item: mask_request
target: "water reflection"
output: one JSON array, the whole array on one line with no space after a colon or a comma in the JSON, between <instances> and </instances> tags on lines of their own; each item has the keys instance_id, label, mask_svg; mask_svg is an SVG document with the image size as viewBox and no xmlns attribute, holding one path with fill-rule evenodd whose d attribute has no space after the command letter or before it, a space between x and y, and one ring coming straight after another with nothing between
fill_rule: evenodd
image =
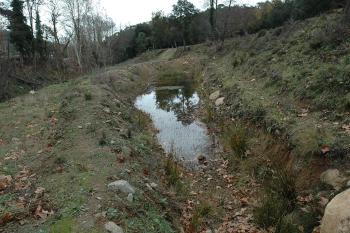
<instances>
[{"instance_id":1,"label":"water reflection","mask_svg":"<svg viewBox=\"0 0 350 233\"><path fill-rule=\"evenodd\" d=\"M168 112L173 111L179 121L186 125L193 123L193 112L198 104L199 102L199 98L197 94L194 90L188 91L190 90L185 87L178 86L174 87L174 86L158 88L155 91L157 107L164 110Z\"/></svg>"},{"instance_id":2,"label":"water reflection","mask_svg":"<svg viewBox=\"0 0 350 233\"><path fill-rule=\"evenodd\" d=\"M209 154L211 141L207 133L205 125L196 119L193 114L200 101L200 99L194 88L190 82L182 82L181 85L173 86L163 86L159 85L148 93L138 97L135 104L137 108L151 115L151 117L155 126L158 130L157 138L167 153L173 153L179 159L187 161L197 161L197 157L200 155L206 156Z\"/></svg>"}]
</instances>

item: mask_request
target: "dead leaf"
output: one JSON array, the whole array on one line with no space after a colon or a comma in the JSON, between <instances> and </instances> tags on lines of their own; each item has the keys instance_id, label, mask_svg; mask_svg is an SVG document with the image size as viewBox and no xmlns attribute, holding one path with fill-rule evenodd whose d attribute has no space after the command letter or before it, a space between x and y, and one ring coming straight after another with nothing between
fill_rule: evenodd
<instances>
[{"instance_id":1,"label":"dead leaf","mask_svg":"<svg viewBox=\"0 0 350 233\"><path fill-rule=\"evenodd\" d=\"M51 209L51 211L44 210L41 205L38 205L38 206L35 212L35 216L40 217L42 219L46 219L49 215L53 215L54 213Z\"/></svg>"},{"instance_id":2,"label":"dead leaf","mask_svg":"<svg viewBox=\"0 0 350 233\"><path fill-rule=\"evenodd\" d=\"M324 155L330 152L330 147L328 146L323 146L321 149L322 154Z\"/></svg>"},{"instance_id":3,"label":"dead leaf","mask_svg":"<svg viewBox=\"0 0 350 233\"><path fill-rule=\"evenodd\" d=\"M242 206L246 206L250 203L249 202L247 197L244 197L240 199L240 202Z\"/></svg>"},{"instance_id":4,"label":"dead leaf","mask_svg":"<svg viewBox=\"0 0 350 233\"><path fill-rule=\"evenodd\" d=\"M35 192L37 195L42 195L44 193L45 189L46 188L40 187L38 187Z\"/></svg>"},{"instance_id":5,"label":"dead leaf","mask_svg":"<svg viewBox=\"0 0 350 233\"><path fill-rule=\"evenodd\" d=\"M1 191L5 190L9 185L10 187L11 181L12 183L12 178L11 176L7 176L1 175L0 178L0 191Z\"/></svg>"},{"instance_id":6,"label":"dead leaf","mask_svg":"<svg viewBox=\"0 0 350 233\"><path fill-rule=\"evenodd\" d=\"M8 213L3 214L1 218L0 219L0 226L2 226L12 221L13 220L13 216L12 214L7 212Z\"/></svg>"},{"instance_id":7,"label":"dead leaf","mask_svg":"<svg viewBox=\"0 0 350 233\"><path fill-rule=\"evenodd\" d=\"M124 163L126 159L123 155L119 154L118 156L117 154L117 161L120 163Z\"/></svg>"},{"instance_id":8,"label":"dead leaf","mask_svg":"<svg viewBox=\"0 0 350 233\"><path fill-rule=\"evenodd\" d=\"M309 112L308 113L308 109L303 109L302 108L301 113L300 113L296 116L300 117L304 117L308 116Z\"/></svg>"},{"instance_id":9,"label":"dead leaf","mask_svg":"<svg viewBox=\"0 0 350 233\"><path fill-rule=\"evenodd\" d=\"M342 129L345 130L346 133L350 134L350 124L346 125L342 125Z\"/></svg>"},{"instance_id":10,"label":"dead leaf","mask_svg":"<svg viewBox=\"0 0 350 233\"><path fill-rule=\"evenodd\" d=\"M64 169L64 166L63 165L59 165L56 169L56 172L61 173L63 173Z\"/></svg>"}]
</instances>

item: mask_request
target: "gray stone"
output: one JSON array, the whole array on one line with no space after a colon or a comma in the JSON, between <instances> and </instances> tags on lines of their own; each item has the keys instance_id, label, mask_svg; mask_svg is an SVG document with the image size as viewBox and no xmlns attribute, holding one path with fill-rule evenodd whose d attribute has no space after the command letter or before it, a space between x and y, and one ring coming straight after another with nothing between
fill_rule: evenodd
<instances>
[{"instance_id":1,"label":"gray stone","mask_svg":"<svg viewBox=\"0 0 350 233\"><path fill-rule=\"evenodd\" d=\"M106 107L103 109L104 112L110 114L108 113L112 113L111 112L110 108Z\"/></svg>"},{"instance_id":2,"label":"gray stone","mask_svg":"<svg viewBox=\"0 0 350 233\"><path fill-rule=\"evenodd\" d=\"M224 104L225 97L220 97L222 98L218 98L215 102L215 105L218 106L220 106Z\"/></svg>"},{"instance_id":3,"label":"gray stone","mask_svg":"<svg viewBox=\"0 0 350 233\"><path fill-rule=\"evenodd\" d=\"M211 100L215 100L219 98L220 96L220 91L218 91L220 90L216 91L209 96L210 101Z\"/></svg>"},{"instance_id":4,"label":"gray stone","mask_svg":"<svg viewBox=\"0 0 350 233\"><path fill-rule=\"evenodd\" d=\"M328 170L322 173L320 178L323 183L330 185L336 190L340 190L344 185L344 183L346 180L340 173L338 169L328 169Z\"/></svg>"},{"instance_id":5,"label":"gray stone","mask_svg":"<svg viewBox=\"0 0 350 233\"><path fill-rule=\"evenodd\" d=\"M129 193L127 197L127 199L129 202L133 202L133 194L131 193Z\"/></svg>"},{"instance_id":6,"label":"gray stone","mask_svg":"<svg viewBox=\"0 0 350 233\"><path fill-rule=\"evenodd\" d=\"M107 232L112 233L122 233L124 232L123 229L113 222L107 222L104 226L107 231Z\"/></svg>"},{"instance_id":7,"label":"gray stone","mask_svg":"<svg viewBox=\"0 0 350 233\"><path fill-rule=\"evenodd\" d=\"M127 194L131 193L133 194L135 193L135 189L128 183L128 181L123 180L119 180L108 184L108 189L112 191L119 191Z\"/></svg>"},{"instance_id":8,"label":"gray stone","mask_svg":"<svg viewBox=\"0 0 350 233\"><path fill-rule=\"evenodd\" d=\"M329 203L326 208L321 224L321 233L349 233L350 231L350 189L349 189L334 197Z\"/></svg>"}]
</instances>

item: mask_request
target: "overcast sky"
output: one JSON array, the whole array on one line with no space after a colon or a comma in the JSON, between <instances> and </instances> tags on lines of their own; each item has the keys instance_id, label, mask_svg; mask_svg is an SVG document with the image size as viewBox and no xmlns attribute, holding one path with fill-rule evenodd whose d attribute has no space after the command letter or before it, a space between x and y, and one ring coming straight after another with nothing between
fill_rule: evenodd
<instances>
[{"instance_id":1,"label":"overcast sky","mask_svg":"<svg viewBox=\"0 0 350 233\"><path fill-rule=\"evenodd\" d=\"M161 10L165 12L166 14L171 12L173 3L174 5L178 0L100 0L102 6L106 11L109 16L112 17L117 26L121 25L122 27L136 24L142 22L150 21L152 16L152 12L155 12ZM236 3L241 4L253 5L262 0L237 0ZM197 8L202 9L204 8L204 2L207 0L190 0Z\"/></svg>"}]
</instances>

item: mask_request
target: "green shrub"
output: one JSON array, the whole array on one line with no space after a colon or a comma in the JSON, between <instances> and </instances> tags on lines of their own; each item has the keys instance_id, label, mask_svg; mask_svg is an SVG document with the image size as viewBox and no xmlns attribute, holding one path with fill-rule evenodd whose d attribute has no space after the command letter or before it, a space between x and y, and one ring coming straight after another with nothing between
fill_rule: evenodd
<instances>
[{"instance_id":1,"label":"green shrub","mask_svg":"<svg viewBox=\"0 0 350 233\"><path fill-rule=\"evenodd\" d=\"M262 227L265 228L272 227L270 226L275 226L280 220L281 216L284 216L286 213L286 208L285 200L283 199L276 199L275 196L271 195L265 195L262 200L262 204L254 210L254 218L257 224Z\"/></svg>"},{"instance_id":2,"label":"green shrub","mask_svg":"<svg viewBox=\"0 0 350 233\"><path fill-rule=\"evenodd\" d=\"M258 225L262 227L267 228L271 226L277 226L282 220L284 216L293 211L296 205L296 199L297 195L295 187L295 181L294 177L283 170L277 170L273 172L272 177L267 177L267 181L265 184L265 194L262 199L262 204L255 209L254 214L254 218ZM282 225L280 227L288 227Z\"/></svg>"},{"instance_id":3,"label":"green shrub","mask_svg":"<svg viewBox=\"0 0 350 233\"><path fill-rule=\"evenodd\" d=\"M275 233L301 233L301 232L298 227L289 216L285 216L279 221L276 227Z\"/></svg>"},{"instance_id":4,"label":"green shrub","mask_svg":"<svg viewBox=\"0 0 350 233\"><path fill-rule=\"evenodd\" d=\"M90 93L85 93L84 96L85 100L88 101L92 100L92 94Z\"/></svg>"},{"instance_id":5,"label":"green shrub","mask_svg":"<svg viewBox=\"0 0 350 233\"><path fill-rule=\"evenodd\" d=\"M230 127L225 133L225 139L229 145L231 149L232 149L236 156L243 157L245 154L248 148L248 139L246 129L241 126L235 125L237 126Z\"/></svg>"},{"instance_id":6,"label":"green shrub","mask_svg":"<svg viewBox=\"0 0 350 233\"><path fill-rule=\"evenodd\" d=\"M342 23L344 22L337 20L339 21L333 21L328 23L324 25L318 30L314 32L311 38L310 44L310 48L314 49L318 49L324 46L332 47L336 47L337 46L348 39L350 35L350 30L349 25Z\"/></svg>"},{"instance_id":7,"label":"green shrub","mask_svg":"<svg viewBox=\"0 0 350 233\"><path fill-rule=\"evenodd\" d=\"M293 9L293 10L292 14L294 18L299 19L304 19L315 16L330 9L331 7L331 1L327 0L294 0Z\"/></svg>"},{"instance_id":8,"label":"green shrub","mask_svg":"<svg viewBox=\"0 0 350 233\"><path fill-rule=\"evenodd\" d=\"M104 146L107 145L108 141L107 143L107 137L105 132L102 132L102 134L99 140L99 144L100 146Z\"/></svg>"},{"instance_id":9,"label":"green shrub","mask_svg":"<svg viewBox=\"0 0 350 233\"><path fill-rule=\"evenodd\" d=\"M324 92L333 93L335 90L337 95L342 94L348 93L350 90L350 66L348 65L327 65L319 70L314 74L315 79L311 86L311 90L312 90L317 93L326 93Z\"/></svg>"},{"instance_id":10,"label":"green shrub","mask_svg":"<svg viewBox=\"0 0 350 233\"><path fill-rule=\"evenodd\" d=\"M346 109L348 106L346 99L348 94L350 90L350 65L326 65L315 72L313 76L312 82L310 84L309 91L307 95L312 101L314 109Z\"/></svg>"}]
</instances>

